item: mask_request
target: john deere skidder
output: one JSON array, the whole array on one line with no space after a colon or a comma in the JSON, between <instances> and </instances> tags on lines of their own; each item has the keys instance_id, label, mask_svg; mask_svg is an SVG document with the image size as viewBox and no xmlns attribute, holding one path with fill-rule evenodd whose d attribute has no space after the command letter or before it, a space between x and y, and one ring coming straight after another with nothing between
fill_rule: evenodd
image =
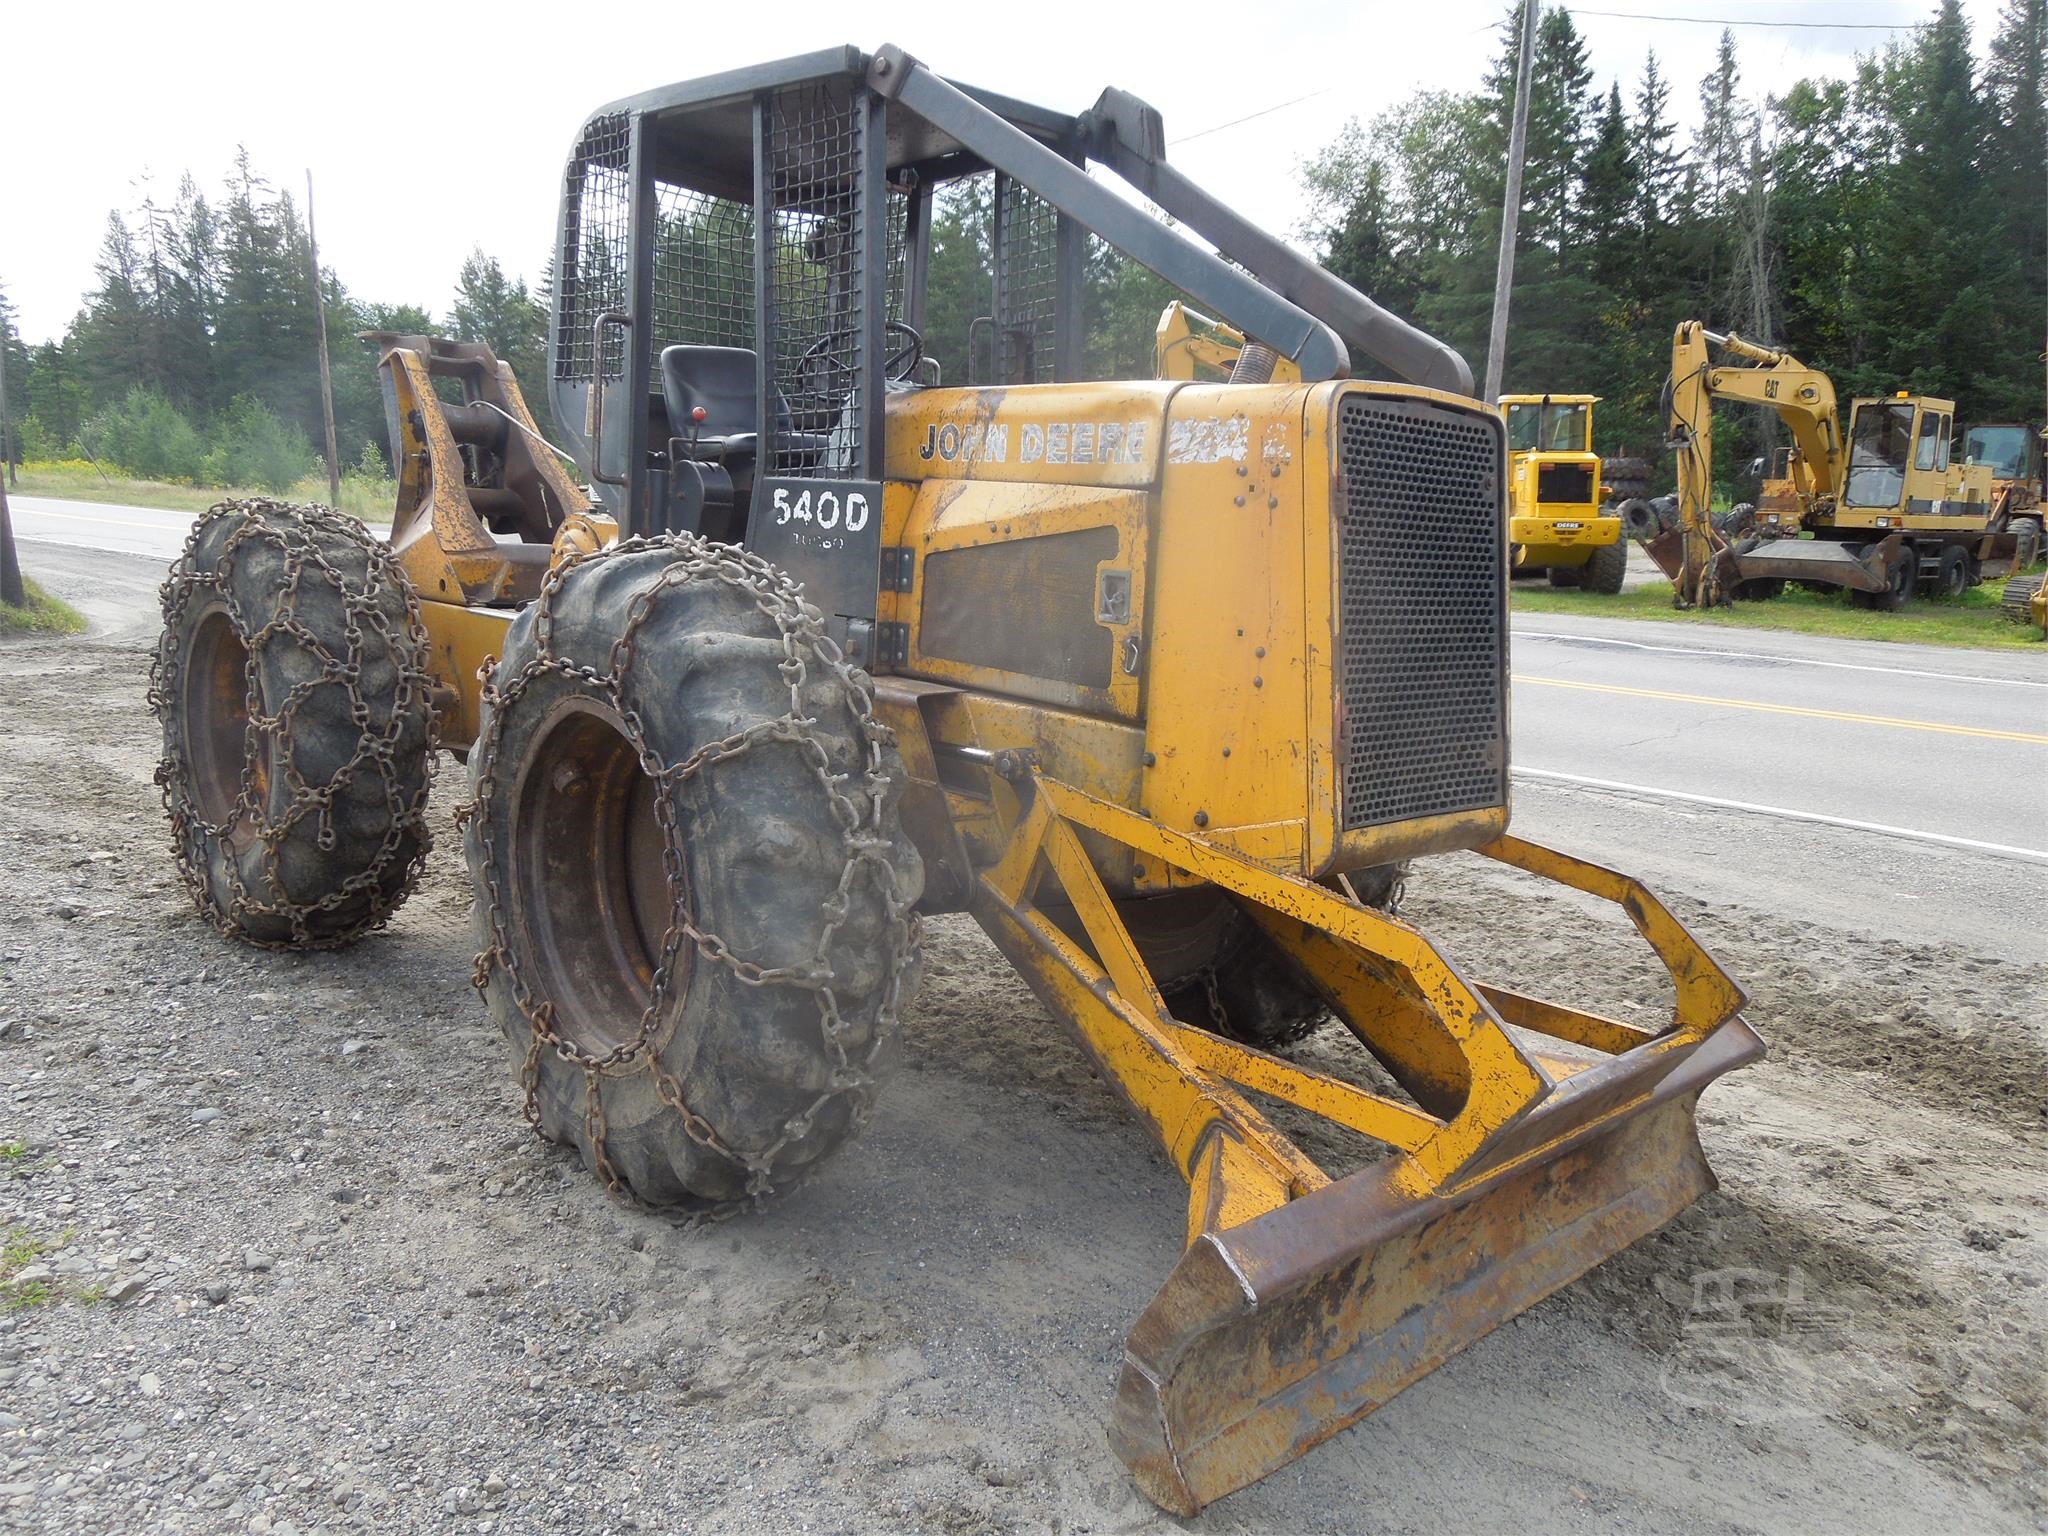
<instances>
[{"instance_id":1,"label":"john deere skidder","mask_svg":"<svg viewBox=\"0 0 2048 1536\"><path fill-rule=\"evenodd\" d=\"M1759 1052L1731 980L1639 883L1509 835L1503 426L1457 357L1213 201L1166 164L1159 115L1117 90L1077 117L958 87L888 48L822 52L651 92L601 110L577 138L563 181L548 388L596 507L543 446L510 373L481 347L385 336L383 366L402 487L388 547L331 512L242 503L203 519L169 581L154 686L177 855L200 906L229 933L263 944L336 945L389 918L417 872L434 749L466 758L465 848L476 889L477 984L506 1035L530 1120L641 1201L706 1208L752 1203L798 1181L860 1125L918 972L918 913L970 911L1151 1128L1190 1186L1186 1251L1130 1333L1111 1439L1151 1498L1186 1513L1287 1463L1711 1188L1693 1117L1704 1084ZM1464 849L1620 906L1673 976L1673 1017L1649 1029L1471 980L1422 932L1368 902L1390 865ZM1083 280L1091 241L1106 242L1249 339L1226 382L1085 380ZM933 199L983 177L993 280L974 330L994 376L976 387L936 381L924 357ZM1260 1110L1295 1105L1376 1152L1335 1180ZM1328 1013L1362 1047L1356 1081L1308 1068L1273 1049ZM1180 228L1089 177L1089 161L1121 175ZM1353 348L1402 382L1347 382Z\"/></svg>"}]
</instances>

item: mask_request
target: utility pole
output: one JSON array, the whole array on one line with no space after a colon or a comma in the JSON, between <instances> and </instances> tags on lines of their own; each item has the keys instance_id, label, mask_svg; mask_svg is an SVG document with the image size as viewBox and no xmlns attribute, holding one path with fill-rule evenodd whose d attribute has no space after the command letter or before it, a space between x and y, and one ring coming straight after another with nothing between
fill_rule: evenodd
<instances>
[{"instance_id":1,"label":"utility pole","mask_svg":"<svg viewBox=\"0 0 2048 1536\"><path fill-rule=\"evenodd\" d=\"M15 454L6 387L6 369L8 342L11 327L0 323L0 460L5 462L7 482L11 485L18 485L18 477L15 466Z\"/></svg>"},{"instance_id":2,"label":"utility pole","mask_svg":"<svg viewBox=\"0 0 2048 1536\"><path fill-rule=\"evenodd\" d=\"M11 526L11 518L4 483L0 483L0 604L22 607L26 605L26 595Z\"/></svg>"},{"instance_id":3,"label":"utility pole","mask_svg":"<svg viewBox=\"0 0 2048 1536\"><path fill-rule=\"evenodd\" d=\"M318 334L318 353L331 507L339 508L339 468L323 292L320 279L314 216L312 176L308 168L307 175L308 202L307 208L310 276L315 303Z\"/></svg>"},{"instance_id":4,"label":"utility pole","mask_svg":"<svg viewBox=\"0 0 2048 1536\"><path fill-rule=\"evenodd\" d=\"M1538 22L1538 0L1524 0L1514 107L1490 332L1484 396L1489 403L1498 403L1501 390L1519 213L1522 199L1522 182L1527 133L1533 54Z\"/></svg>"},{"instance_id":5,"label":"utility pole","mask_svg":"<svg viewBox=\"0 0 2048 1536\"><path fill-rule=\"evenodd\" d=\"M9 328L0 324L0 459L6 460L8 475L0 478L0 603L19 607L26 606L26 595L15 546L4 480L13 477L12 440L7 406L5 370Z\"/></svg>"}]
</instances>

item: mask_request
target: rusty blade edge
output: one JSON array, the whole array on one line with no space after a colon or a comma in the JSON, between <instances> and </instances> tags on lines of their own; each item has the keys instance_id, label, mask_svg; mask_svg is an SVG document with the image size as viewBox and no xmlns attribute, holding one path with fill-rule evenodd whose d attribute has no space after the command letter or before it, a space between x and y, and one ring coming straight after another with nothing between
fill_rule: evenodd
<instances>
[{"instance_id":1,"label":"rusty blade edge","mask_svg":"<svg viewBox=\"0 0 2048 1536\"><path fill-rule=\"evenodd\" d=\"M1389 1164L1367 1169L1242 1227L1206 1236L1189 1250L1132 1330L1111 1423L1111 1440L1144 1491L1164 1508L1186 1515L1270 1472L1373 1410L1502 1323L1669 1220L1715 1184L1693 1127L1694 1101L1705 1083L1756 1053L1757 1039L1739 1019L1730 1020L1624 1113L1566 1129L1553 1146L1452 1194L1416 1200L1391 1188Z\"/></svg>"}]
</instances>

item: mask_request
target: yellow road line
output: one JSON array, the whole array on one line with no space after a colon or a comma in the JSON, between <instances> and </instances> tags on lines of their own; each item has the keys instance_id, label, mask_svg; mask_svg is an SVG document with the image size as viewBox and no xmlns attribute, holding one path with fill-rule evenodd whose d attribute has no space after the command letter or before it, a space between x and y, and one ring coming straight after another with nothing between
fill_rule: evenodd
<instances>
[{"instance_id":1,"label":"yellow road line","mask_svg":"<svg viewBox=\"0 0 2048 1536\"><path fill-rule=\"evenodd\" d=\"M1897 718L1815 708L1639 688L1519 674L1513 674L1513 682L1796 716L2043 745L2048 745L2048 735Z\"/></svg>"},{"instance_id":2,"label":"yellow road line","mask_svg":"<svg viewBox=\"0 0 2048 1536\"><path fill-rule=\"evenodd\" d=\"M162 521L141 521L67 512L61 513L47 512L39 509L16 507L13 512L16 517L41 517L63 522L77 522L108 526L157 531L170 529L175 526ZM167 511L165 516L179 518L189 523L196 520L199 514Z\"/></svg>"}]
</instances>

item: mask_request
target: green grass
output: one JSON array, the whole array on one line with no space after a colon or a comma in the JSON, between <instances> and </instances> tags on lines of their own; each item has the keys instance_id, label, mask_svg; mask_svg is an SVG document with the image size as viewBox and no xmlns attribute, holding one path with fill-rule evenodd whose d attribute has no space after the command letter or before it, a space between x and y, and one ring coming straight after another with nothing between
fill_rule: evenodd
<instances>
[{"instance_id":1,"label":"green grass","mask_svg":"<svg viewBox=\"0 0 2048 1536\"><path fill-rule=\"evenodd\" d=\"M43 1239L22 1226L12 1226L0 1231L0 1316L52 1303L68 1294L71 1300L89 1304L103 1300L108 1290L104 1283L95 1282L67 1291L60 1281L18 1281L14 1276L28 1265L67 1245L75 1232L69 1227L52 1239ZM19 1142L6 1145L21 1147Z\"/></svg>"},{"instance_id":2,"label":"green grass","mask_svg":"<svg viewBox=\"0 0 2048 1536\"><path fill-rule=\"evenodd\" d=\"M87 626L84 617L69 605L45 591L34 581L24 577L26 604L20 607L0 602L0 636L35 634L69 634L82 632Z\"/></svg>"},{"instance_id":3,"label":"green grass","mask_svg":"<svg viewBox=\"0 0 2048 1536\"><path fill-rule=\"evenodd\" d=\"M9 488L14 494L90 502L111 503L197 513L225 500L275 497L275 493L253 488L213 487L129 478L109 469L106 479L87 460L30 461L21 466L18 484ZM390 522L395 496L394 482L344 474L341 484L341 509L369 522ZM276 499L327 504L329 488L325 475L304 478Z\"/></svg>"},{"instance_id":4,"label":"green grass","mask_svg":"<svg viewBox=\"0 0 2048 1536\"><path fill-rule=\"evenodd\" d=\"M1616 618L1660 620L1707 627L1779 630L1854 639L1993 649L2025 649L2042 644L2034 632L2005 618L1998 610L2003 578L1978 585L1958 600L1934 600L1916 596L1901 613L1885 613L1853 607L1845 591L1823 594L1790 587L1777 599L1708 610L1674 610L1669 586L1661 581L1621 594L1605 595L1517 582L1513 594L1514 610L1524 613L1567 613Z\"/></svg>"},{"instance_id":5,"label":"green grass","mask_svg":"<svg viewBox=\"0 0 2048 1536\"><path fill-rule=\"evenodd\" d=\"M55 1297L50 1284L44 1281L18 1282L13 1278L17 1272L44 1254L47 1244L23 1227L15 1226L0 1233L0 1316L47 1303Z\"/></svg>"},{"instance_id":6,"label":"green grass","mask_svg":"<svg viewBox=\"0 0 2048 1536\"><path fill-rule=\"evenodd\" d=\"M0 1237L0 1278L8 1277L40 1256L45 1250L45 1242L24 1228L18 1226L8 1228Z\"/></svg>"}]
</instances>

